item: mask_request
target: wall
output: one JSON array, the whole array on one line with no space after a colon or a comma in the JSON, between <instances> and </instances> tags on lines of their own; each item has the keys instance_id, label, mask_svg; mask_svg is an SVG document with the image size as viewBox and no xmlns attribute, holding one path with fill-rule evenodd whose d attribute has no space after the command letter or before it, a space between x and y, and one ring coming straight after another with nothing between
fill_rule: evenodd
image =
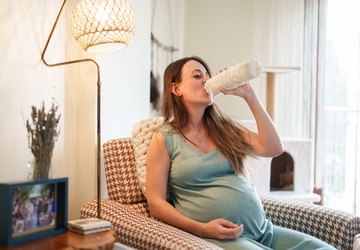
<instances>
[{"instance_id":1,"label":"wall","mask_svg":"<svg viewBox=\"0 0 360 250\"><path fill-rule=\"evenodd\" d=\"M151 69L150 35L151 30L165 44L180 48L173 58L196 54L206 59L214 72L249 57L254 57L266 66L302 66L302 36L303 0L288 1L284 0L229 0L225 1L205 0L190 1L158 0L156 19L151 18L155 1L144 1L128 0L134 9L137 20L135 39L125 50L95 56L101 69L102 91L102 142L117 137L130 136L132 125L138 120L149 115L149 73ZM61 119L61 134L56 144L53 159L53 177L69 176L69 219L78 218L80 207L87 201L96 198L95 158L96 154L96 84L95 66L90 63L51 68L45 66L40 59L41 52L62 2L61 0L20 0L14 1L0 0L0 31L2 35L0 42L0 119L1 123L0 138L1 144L0 159L0 182L22 180L26 177L26 162L31 161L32 156L27 146L27 135L23 120L29 117L31 105L39 106L42 101L48 106L54 96L60 105ZM302 136L304 125L300 125L303 109L300 72L281 77L279 81L280 121L277 125L282 135L289 136ZM72 37L69 26L70 14L77 1L69 0L50 44L46 57L49 62L54 62L82 58L95 57L82 51ZM236 98L222 96L217 98L216 102L229 113L240 119L252 119L251 115L242 101ZM266 89L263 76L252 84L265 104ZM103 178L102 193L106 197L105 183ZM169 2L171 12L167 11Z\"/></svg>"},{"instance_id":2,"label":"wall","mask_svg":"<svg viewBox=\"0 0 360 250\"><path fill-rule=\"evenodd\" d=\"M134 10L136 18L136 27L135 36L131 44L123 50L116 52L96 55L102 71L102 142L115 138L126 137L131 137L132 126L139 120L149 117L150 103L149 75L150 71L150 14L150 1L146 1L128 0ZM102 196L107 197L107 191L103 184ZM104 171L103 173L102 183L105 184Z\"/></svg>"},{"instance_id":3,"label":"wall","mask_svg":"<svg viewBox=\"0 0 360 250\"><path fill-rule=\"evenodd\" d=\"M1 147L0 156L0 182L24 180L26 176L26 163L32 160L32 155L27 146L27 136L24 120L29 119L31 105L39 106L43 100L48 108L52 98L56 97L61 115L61 134L55 146L53 158L53 177L69 177L69 219L79 218L79 208L87 201L96 198L96 175L95 170L96 158L96 71L93 64L87 63L57 67L46 67L39 58L62 2L61 0L52 1L42 0L29 1L25 0L10 1L0 0L0 31L2 35L0 42L0 119L1 123L0 138ZM136 32L133 42L124 50L109 54L98 55L96 59L100 65L102 85L102 142L111 138L130 136L133 123L141 118L149 116L149 91L148 87L150 67L150 1L141 1L129 0L128 2L133 6L137 21ZM71 34L69 21L71 13L77 1L69 0L66 5L48 49L46 60L51 63L82 58L95 58L95 56L82 51L75 41ZM107 191L103 187L103 194Z\"/></svg>"},{"instance_id":4,"label":"wall","mask_svg":"<svg viewBox=\"0 0 360 250\"><path fill-rule=\"evenodd\" d=\"M161 95L163 88L163 73L166 67L173 61L183 57L184 37L184 1L172 0L152 0L151 11L151 32L156 40L153 40L151 44L151 69L154 76L155 84L160 93L160 97L159 100L161 100ZM161 104L157 105L151 105L150 112L151 116L161 116ZM168 51L171 46L175 51Z\"/></svg>"},{"instance_id":5,"label":"wall","mask_svg":"<svg viewBox=\"0 0 360 250\"><path fill-rule=\"evenodd\" d=\"M303 61L303 34L304 0L289 1L285 0L229 0L225 1L207 0L199 0L195 1L185 0L184 55L197 55L205 59L211 67L213 75L222 68L231 66L248 58L255 58L265 67L302 67ZM304 102L303 94L302 71L279 75L277 79L277 117L275 122L281 136L300 137L308 137L309 124L303 124L303 114L309 104ZM221 96L215 98L215 102L225 111L238 119L247 120L253 119L251 112L243 100L232 96ZM266 101L266 74L264 74L258 79L251 82L265 107Z\"/></svg>"},{"instance_id":6,"label":"wall","mask_svg":"<svg viewBox=\"0 0 360 250\"><path fill-rule=\"evenodd\" d=\"M0 29L2 36L0 43L1 52L0 65L0 84L1 88L0 95L1 108L0 117L1 122L0 139L1 146L0 157L1 161L0 176L0 182L26 180L26 163L32 161L33 157L28 147L25 120L29 118L32 104L39 107L41 102L45 101L45 106L48 110L53 97L59 104L59 111L62 115L60 127L61 133L55 147L53 164L54 168L54 176L71 176L72 168L75 164L75 158L72 152L76 152L76 133L72 128L76 122L74 109L68 108L65 96L65 89L76 90L71 84L65 84L69 79L65 67L50 69L41 62L41 53L54 20L61 5L61 1L53 2L39 0L35 2L23 1L11 1L1 0ZM59 20L60 29L55 30L54 37L56 37L49 47L48 62L54 62L66 60L65 46L68 41L64 27L66 23L64 17ZM68 98L69 102L73 102L73 98ZM77 51L72 51L76 56ZM66 109L68 114L64 115Z\"/></svg>"}]
</instances>

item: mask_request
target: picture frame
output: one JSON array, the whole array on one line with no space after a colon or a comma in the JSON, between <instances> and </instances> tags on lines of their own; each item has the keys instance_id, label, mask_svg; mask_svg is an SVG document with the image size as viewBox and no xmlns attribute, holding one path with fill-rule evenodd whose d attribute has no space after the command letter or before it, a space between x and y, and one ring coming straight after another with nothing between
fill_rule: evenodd
<instances>
[{"instance_id":1,"label":"picture frame","mask_svg":"<svg viewBox=\"0 0 360 250\"><path fill-rule=\"evenodd\" d=\"M61 234L67 232L68 214L68 178L57 178L55 179L44 179L22 182L0 183L0 223L1 227L0 234L0 246L12 246L47 237Z\"/></svg>"}]
</instances>

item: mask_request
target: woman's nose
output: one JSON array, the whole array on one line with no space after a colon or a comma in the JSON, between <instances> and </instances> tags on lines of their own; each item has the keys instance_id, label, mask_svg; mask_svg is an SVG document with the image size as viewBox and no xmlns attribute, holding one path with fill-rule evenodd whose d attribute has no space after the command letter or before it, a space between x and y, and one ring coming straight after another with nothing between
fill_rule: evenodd
<instances>
[{"instance_id":1,"label":"woman's nose","mask_svg":"<svg viewBox=\"0 0 360 250\"><path fill-rule=\"evenodd\" d=\"M203 79L203 83L204 83L210 78L209 75L204 75Z\"/></svg>"}]
</instances>

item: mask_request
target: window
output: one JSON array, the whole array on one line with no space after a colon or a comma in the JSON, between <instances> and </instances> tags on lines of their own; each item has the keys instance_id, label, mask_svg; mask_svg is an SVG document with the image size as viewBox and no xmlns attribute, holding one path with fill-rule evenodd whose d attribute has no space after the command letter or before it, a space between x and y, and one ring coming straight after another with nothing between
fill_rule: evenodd
<instances>
[{"instance_id":1,"label":"window","mask_svg":"<svg viewBox=\"0 0 360 250\"><path fill-rule=\"evenodd\" d=\"M359 13L360 5L359 0L328 0L326 5L324 32L319 34L319 42L318 69L318 111L316 143L316 172L323 188L323 205L360 215L360 88L360 17Z\"/></svg>"}]
</instances>

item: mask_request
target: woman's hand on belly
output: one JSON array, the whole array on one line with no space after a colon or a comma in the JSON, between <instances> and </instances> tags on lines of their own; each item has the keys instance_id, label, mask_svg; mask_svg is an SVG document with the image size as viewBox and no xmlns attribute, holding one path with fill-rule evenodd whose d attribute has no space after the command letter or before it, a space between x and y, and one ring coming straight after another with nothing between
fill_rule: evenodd
<instances>
[{"instance_id":1,"label":"woman's hand on belly","mask_svg":"<svg viewBox=\"0 0 360 250\"><path fill-rule=\"evenodd\" d=\"M221 219L216 219L204 224L203 225L203 229L199 236L205 238L209 238L222 240L226 239L229 240L236 239L242 235L243 229L243 225L238 225L231 222L227 220Z\"/></svg>"}]
</instances>

